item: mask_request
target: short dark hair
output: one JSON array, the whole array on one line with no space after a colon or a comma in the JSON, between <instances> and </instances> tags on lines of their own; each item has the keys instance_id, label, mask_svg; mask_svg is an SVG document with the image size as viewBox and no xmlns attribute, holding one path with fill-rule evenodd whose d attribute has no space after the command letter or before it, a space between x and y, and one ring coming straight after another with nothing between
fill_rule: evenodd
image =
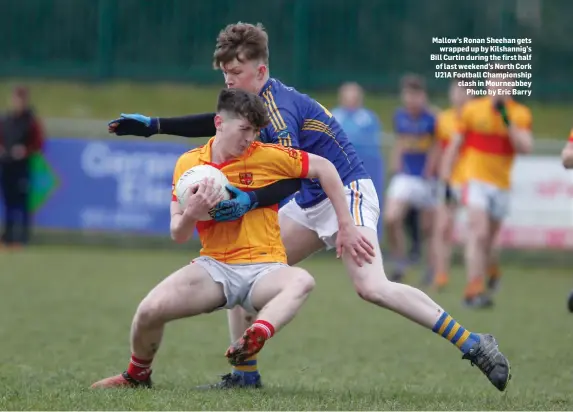
<instances>
[{"instance_id":1,"label":"short dark hair","mask_svg":"<svg viewBox=\"0 0 573 412\"><path fill-rule=\"evenodd\" d=\"M224 89L219 93L217 108L218 113L224 112L233 115L244 118L256 129L261 129L265 127L269 124L269 116L266 108L261 98L257 95L243 90L235 89Z\"/></svg>"},{"instance_id":2,"label":"short dark hair","mask_svg":"<svg viewBox=\"0 0 573 412\"><path fill-rule=\"evenodd\" d=\"M422 91L426 92L426 83L423 77L415 74L408 74L403 76L400 82L400 86L401 90Z\"/></svg>"},{"instance_id":3,"label":"short dark hair","mask_svg":"<svg viewBox=\"0 0 573 412\"><path fill-rule=\"evenodd\" d=\"M267 64L269 59L268 38L267 32L261 23L254 25L252 24L239 22L239 23L228 25L219 33L213 58L213 67L217 69L221 66L219 65L228 63L236 59L241 62L256 60L260 60Z\"/></svg>"}]
</instances>

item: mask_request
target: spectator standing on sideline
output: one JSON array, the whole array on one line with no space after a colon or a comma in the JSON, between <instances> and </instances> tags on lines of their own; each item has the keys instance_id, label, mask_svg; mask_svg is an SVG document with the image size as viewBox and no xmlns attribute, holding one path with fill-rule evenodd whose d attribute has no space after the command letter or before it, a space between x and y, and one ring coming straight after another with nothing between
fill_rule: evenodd
<instances>
[{"instance_id":1,"label":"spectator standing on sideline","mask_svg":"<svg viewBox=\"0 0 573 412\"><path fill-rule=\"evenodd\" d=\"M379 162L384 159L381 155L382 135L382 126L379 118L375 112L365 107L364 106L364 92L362 87L356 82L348 82L341 85L339 89L338 98L339 105L331 111L333 115L346 133L350 141L363 161L367 171L371 176L378 192L378 196L382 196L385 191L384 182L385 178L385 174L384 164ZM380 220L379 225L379 236L382 236L384 229ZM379 198L381 207L383 204L383 200Z\"/></svg>"},{"instance_id":2,"label":"spectator standing on sideline","mask_svg":"<svg viewBox=\"0 0 573 412\"><path fill-rule=\"evenodd\" d=\"M29 205L30 179L30 156L42 150L44 138L42 128L39 120L35 115L30 105L28 89L22 87L16 87L11 95L10 110L0 118L0 190L4 204L4 231L2 237L2 245L9 247L19 247L27 244L29 240L31 223Z\"/></svg>"},{"instance_id":3,"label":"spectator standing on sideline","mask_svg":"<svg viewBox=\"0 0 573 412\"><path fill-rule=\"evenodd\" d=\"M332 113L344 130L355 147L364 146L381 147L381 124L377 115L372 111L363 106L363 98L364 94L361 86L353 81L342 85L339 90L339 106L332 110Z\"/></svg>"}]
</instances>

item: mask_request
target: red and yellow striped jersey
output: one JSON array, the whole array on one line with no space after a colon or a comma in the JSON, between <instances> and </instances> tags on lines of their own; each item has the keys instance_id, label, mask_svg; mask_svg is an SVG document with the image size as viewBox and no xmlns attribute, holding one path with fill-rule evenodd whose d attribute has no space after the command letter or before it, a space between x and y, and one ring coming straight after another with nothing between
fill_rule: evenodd
<instances>
[{"instance_id":1,"label":"red and yellow striped jersey","mask_svg":"<svg viewBox=\"0 0 573 412\"><path fill-rule=\"evenodd\" d=\"M285 248L281 240L278 219L278 205L271 207L261 207L248 212L240 219L228 222L205 221L196 223L202 247L200 255L210 257L224 263L237 264L277 262L287 263ZM293 178L305 178L308 172L309 162L307 153L296 149L277 145L254 142L241 157L219 164L211 163L211 149L214 137L207 144L183 154L177 162L173 177L174 186L185 171L197 165L206 164L216 167L224 173L232 185L244 191L254 190L271 184L279 180Z\"/></svg>"},{"instance_id":2,"label":"red and yellow striped jersey","mask_svg":"<svg viewBox=\"0 0 573 412\"><path fill-rule=\"evenodd\" d=\"M490 97L483 97L468 102L462 110L459 125L459 130L464 136L464 175L467 180L473 179L485 182L504 190L510 189L511 183L511 171L515 155L515 152L506 127L501 117L497 112ZM519 128L526 129L531 129L532 123L532 116L530 110L525 106L510 99L506 104L508 116L512 124Z\"/></svg>"}]
</instances>

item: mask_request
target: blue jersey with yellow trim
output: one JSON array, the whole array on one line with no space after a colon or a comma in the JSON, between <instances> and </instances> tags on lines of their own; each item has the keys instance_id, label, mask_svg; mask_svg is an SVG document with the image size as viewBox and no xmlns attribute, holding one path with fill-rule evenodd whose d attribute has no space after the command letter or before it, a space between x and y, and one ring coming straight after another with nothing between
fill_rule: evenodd
<instances>
[{"instance_id":1,"label":"blue jersey with yellow trim","mask_svg":"<svg viewBox=\"0 0 573 412\"><path fill-rule=\"evenodd\" d=\"M260 134L261 141L268 143L273 143L296 148L325 158L334 164L344 184L347 185L351 182L360 179L370 178L343 129L329 111L315 100L291 87L286 86L276 79L270 78L260 92L268 111L271 123ZM317 179L303 179L300 191L295 196L298 205L303 208L307 208L317 204L327 197Z\"/></svg>"},{"instance_id":2,"label":"blue jersey with yellow trim","mask_svg":"<svg viewBox=\"0 0 573 412\"><path fill-rule=\"evenodd\" d=\"M434 144L436 119L434 114L426 110L415 116L410 113L403 108L398 108L393 117L394 131L401 142L402 150L401 163L402 167L401 173L414 176L423 176L429 153Z\"/></svg>"}]
</instances>

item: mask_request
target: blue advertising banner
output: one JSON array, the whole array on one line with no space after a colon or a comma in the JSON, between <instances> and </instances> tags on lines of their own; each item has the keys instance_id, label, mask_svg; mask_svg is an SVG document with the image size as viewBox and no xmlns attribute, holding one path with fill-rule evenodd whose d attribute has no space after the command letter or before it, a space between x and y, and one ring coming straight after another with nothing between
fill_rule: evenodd
<instances>
[{"instance_id":1,"label":"blue advertising banner","mask_svg":"<svg viewBox=\"0 0 573 412\"><path fill-rule=\"evenodd\" d=\"M54 138L47 141L44 155L33 159L33 192L31 205L35 213L35 226L43 228L113 232L126 232L157 235L169 235L169 228L172 175L175 164L179 156L194 146L184 144L149 140L116 141ZM383 186L383 170L381 158L378 151L363 151L362 155L366 165L381 195Z\"/></svg>"},{"instance_id":2,"label":"blue advertising banner","mask_svg":"<svg viewBox=\"0 0 573 412\"><path fill-rule=\"evenodd\" d=\"M131 232L168 235L169 229L172 175L175 163L180 155L192 147L188 145L144 140L118 141L67 139L50 139L46 146L45 157L52 172L56 177L56 185L36 213L35 221L38 227L80 230Z\"/></svg>"}]
</instances>

